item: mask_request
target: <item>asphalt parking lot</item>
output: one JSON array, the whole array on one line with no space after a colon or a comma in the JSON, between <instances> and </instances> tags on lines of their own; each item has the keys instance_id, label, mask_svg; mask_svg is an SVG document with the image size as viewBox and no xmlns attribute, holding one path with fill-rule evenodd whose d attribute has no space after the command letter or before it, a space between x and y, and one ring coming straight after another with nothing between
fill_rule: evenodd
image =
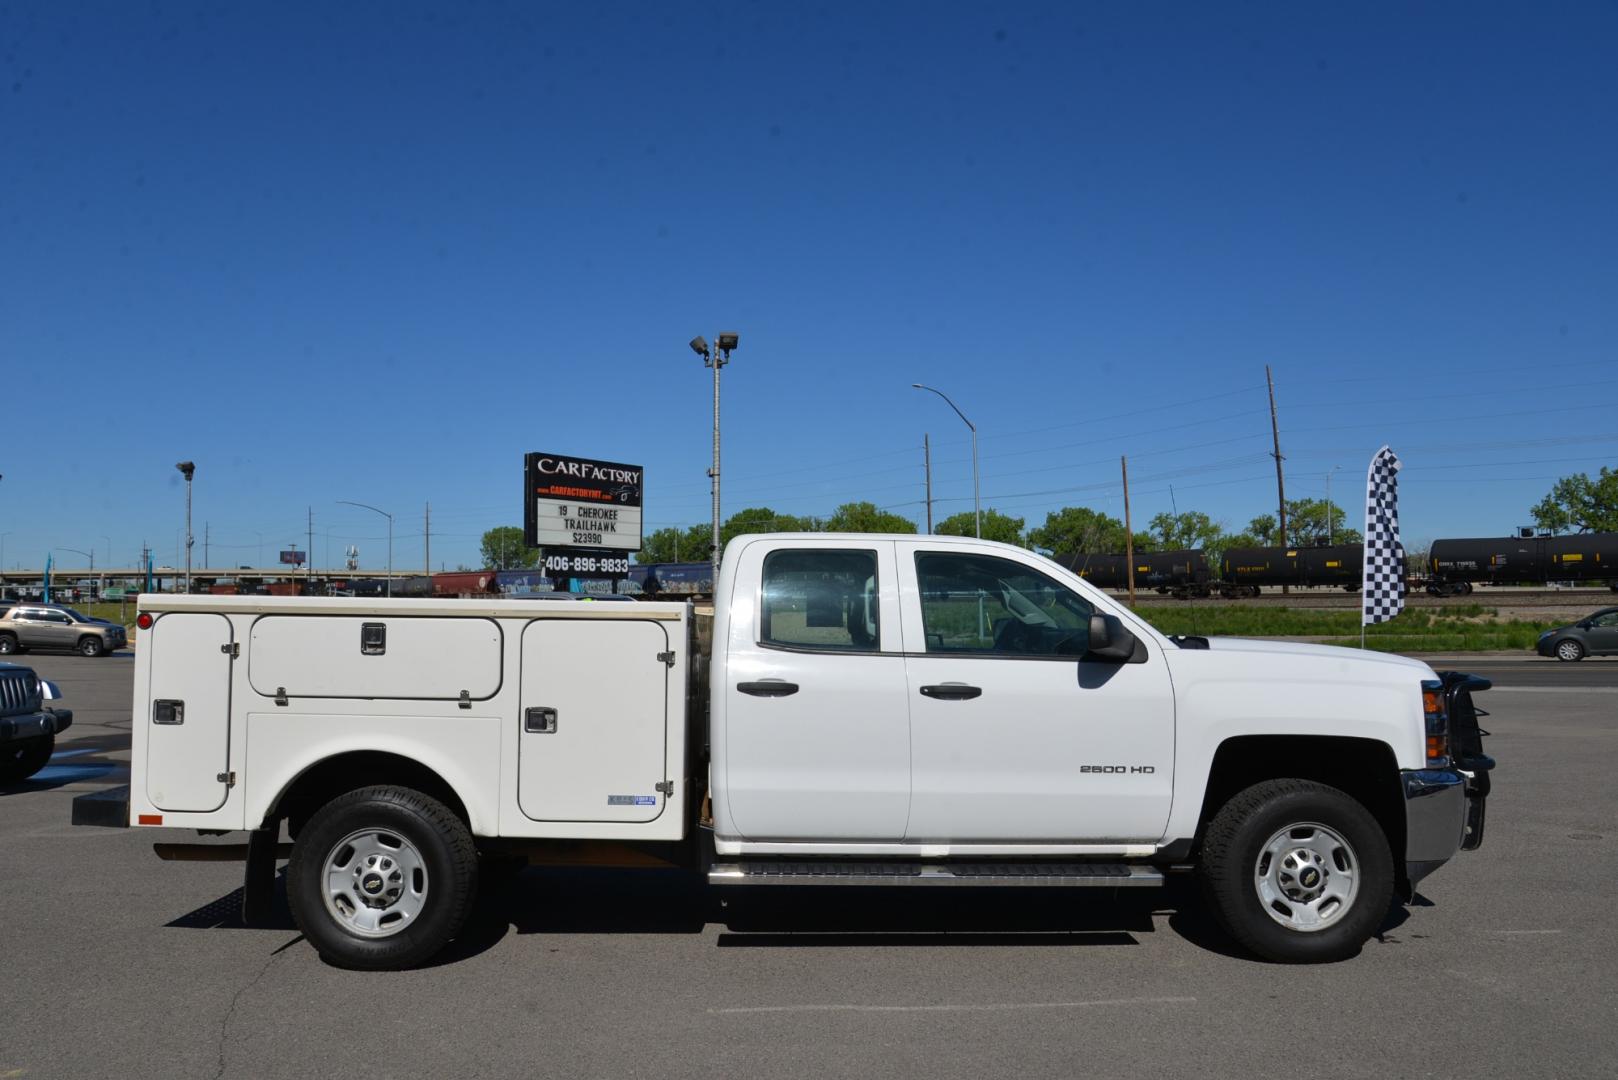
<instances>
[{"instance_id":1,"label":"asphalt parking lot","mask_svg":"<svg viewBox=\"0 0 1618 1080\"><path fill-rule=\"evenodd\" d=\"M362 974L328 968L300 938L280 902L277 926L246 930L234 916L239 863L160 863L150 849L163 834L71 827L70 798L127 779L130 672L128 655L100 660L32 655L26 659L61 685L77 719L44 774L0 795L0 1077L306 1077L310 1076L755 1077L1389 1076L1609 1076L1618 1071L1618 939L1612 919L1618 852L1618 661L1474 660L1462 665L1495 678L1499 689L1481 697L1498 762L1485 846L1441 869L1356 960L1328 967L1280 968L1234 953L1200 913L1189 889L1123 896L965 890L767 891L725 905L679 874L531 869L483 899L469 932L431 967L406 973Z\"/></svg>"}]
</instances>

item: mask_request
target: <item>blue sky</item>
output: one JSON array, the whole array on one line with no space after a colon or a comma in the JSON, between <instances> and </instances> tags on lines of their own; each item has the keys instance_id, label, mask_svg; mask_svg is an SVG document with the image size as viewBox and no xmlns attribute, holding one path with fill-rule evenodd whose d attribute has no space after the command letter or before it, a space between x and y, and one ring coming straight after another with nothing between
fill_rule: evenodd
<instances>
[{"instance_id":1,"label":"blue sky","mask_svg":"<svg viewBox=\"0 0 1618 1080\"><path fill-rule=\"evenodd\" d=\"M304 536L312 505L317 563L356 543L367 567L385 562L382 519L336 503L360 499L396 513L395 563L421 564L423 504L433 504L433 565L472 562L482 529L519 520L522 453L541 449L646 465L648 527L707 520L710 384L687 339L735 328L742 342L724 379L725 505L817 514L860 498L922 519L922 433L931 433L938 516L972 507L966 429L918 380L946 389L980 428L983 501L1036 523L1062 504L1120 510L1116 459L1129 453L1136 521L1176 503L1238 526L1275 505L1263 365L1274 365L1290 495L1321 496L1331 467L1339 503L1356 507L1369 454L1387 441L1405 458L1401 506L1407 540L1507 532L1558 476L1618 462L1618 7L1611 3L1387 5L170 4L9 4L0 9L0 374L10 435L0 441L0 521L6 565L39 566L49 548L78 547L127 565L144 539L171 562L184 515L178 459L195 459L197 561L207 521L215 564L251 563Z\"/></svg>"}]
</instances>

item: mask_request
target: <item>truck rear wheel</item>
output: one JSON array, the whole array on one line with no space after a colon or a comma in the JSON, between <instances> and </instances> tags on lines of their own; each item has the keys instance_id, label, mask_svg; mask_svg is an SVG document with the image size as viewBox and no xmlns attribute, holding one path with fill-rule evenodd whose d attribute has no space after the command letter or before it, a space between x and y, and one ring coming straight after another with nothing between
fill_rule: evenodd
<instances>
[{"instance_id":1,"label":"truck rear wheel","mask_svg":"<svg viewBox=\"0 0 1618 1080\"><path fill-rule=\"evenodd\" d=\"M1354 956L1381 925L1393 898L1393 865L1387 839L1375 818L1361 804L1340 790L1311 781L1284 779L1259 783L1237 794L1218 811L1205 832L1201 873L1205 890L1227 932L1247 949L1268 960L1291 963L1333 962Z\"/></svg>"},{"instance_id":2,"label":"truck rear wheel","mask_svg":"<svg viewBox=\"0 0 1618 1080\"><path fill-rule=\"evenodd\" d=\"M53 754L55 739L53 734L0 744L0 784L12 784L26 779L43 769Z\"/></svg>"},{"instance_id":3,"label":"truck rear wheel","mask_svg":"<svg viewBox=\"0 0 1618 1080\"><path fill-rule=\"evenodd\" d=\"M346 793L317 810L300 832L288 866L288 899L297 924L324 959L340 967L368 970L399 970L429 959L462 929L476 891L478 858L467 826L442 803L413 789L377 785Z\"/></svg>"}]
</instances>

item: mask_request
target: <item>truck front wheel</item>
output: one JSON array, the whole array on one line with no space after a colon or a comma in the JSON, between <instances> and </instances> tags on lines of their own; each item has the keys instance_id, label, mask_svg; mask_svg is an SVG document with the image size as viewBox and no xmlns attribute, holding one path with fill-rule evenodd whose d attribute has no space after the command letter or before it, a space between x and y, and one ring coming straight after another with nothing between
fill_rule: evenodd
<instances>
[{"instance_id":1,"label":"truck front wheel","mask_svg":"<svg viewBox=\"0 0 1618 1080\"><path fill-rule=\"evenodd\" d=\"M441 802L412 789L377 785L343 794L315 812L300 832L288 866L288 900L298 926L324 959L340 967L368 970L396 970L411 967L430 957L462 929L476 891L477 855L468 828Z\"/></svg>"},{"instance_id":2,"label":"truck front wheel","mask_svg":"<svg viewBox=\"0 0 1618 1080\"><path fill-rule=\"evenodd\" d=\"M1206 892L1227 932L1247 949L1269 960L1292 963L1332 962L1354 956L1381 925L1392 901L1393 867L1388 841L1379 824L1364 806L1340 790L1311 781L1285 779L1262 782L1238 793L1211 819L1204 838L1201 874Z\"/></svg>"}]
</instances>

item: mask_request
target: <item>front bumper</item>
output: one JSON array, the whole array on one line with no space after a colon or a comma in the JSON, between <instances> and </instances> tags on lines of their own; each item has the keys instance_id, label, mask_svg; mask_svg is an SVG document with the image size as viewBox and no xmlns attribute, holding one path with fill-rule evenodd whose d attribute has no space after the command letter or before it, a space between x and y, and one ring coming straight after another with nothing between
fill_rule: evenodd
<instances>
[{"instance_id":1,"label":"front bumper","mask_svg":"<svg viewBox=\"0 0 1618 1080\"><path fill-rule=\"evenodd\" d=\"M71 726L73 718L72 710L47 708L28 714L0 717L0 743L4 743L58 734Z\"/></svg>"},{"instance_id":2,"label":"front bumper","mask_svg":"<svg viewBox=\"0 0 1618 1080\"><path fill-rule=\"evenodd\" d=\"M1448 861L1457 851L1477 849L1482 843L1489 781L1488 771L1472 773L1456 769L1404 770L1402 777L1406 819L1406 878L1410 888Z\"/></svg>"}]
</instances>

